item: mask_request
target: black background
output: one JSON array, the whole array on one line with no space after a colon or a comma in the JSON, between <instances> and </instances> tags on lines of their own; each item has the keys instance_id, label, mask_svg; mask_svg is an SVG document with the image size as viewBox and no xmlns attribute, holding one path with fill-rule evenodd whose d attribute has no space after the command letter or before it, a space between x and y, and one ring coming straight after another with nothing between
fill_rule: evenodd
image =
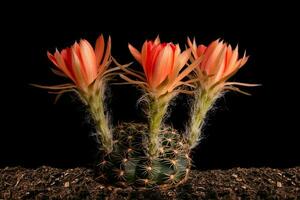
<instances>
[{"instance_id":1,"label":"black background","mask_svg":"<svg viewBox=\"0 0 300 200\"><path fill-rule=\"evenodd\" d=\"M51 73L50 68L52 64L46 57L47 50L54 52L56 48L61 49L82 38L94 43L100 33L112 36L112 55L123 64L134 60L127 48L128 41L139 49L146 39L153 39L159 34L162 41L172 41L180 44L183 49L187 36L196 37L198 43L207 44L218 37L234 45L239 44L241 54L245 49L250 56L250 60L233 79L240 82L261 83L262 87L245 89L253 95L246 96L232 92L227 94L218 101L214 110L210 112L204 130L204 138L193 154L195 164L199 169L216 168L268 166L275 167L290 167L300 164L298 99L299 37L297 15L293 10L293 5L272 4L264 5L249 3L226 5L216 3L209 5L193 2L172 3L164 5L153 2L130 4L123 3L101 4L84 4L62 7L58 4L48 2L43 5L18 5L2 17L2 28L1 79L1 101L0 166L15 165L34 167L45 165L60 167L84 166L91 161L92 144L87 135L88 128L83 106L69 94L64 96L54 105L54 97L45 91L29 86L30 82L49 85L65 82ZM136 102L141 95L136 88L129 86L111 86L108 92L109 96L108 106L111 111L114 125L122 121L132 121L145 122L145 118ZM177 128L182 130L188 118L189 104L189 97L182 95L175 100L170 117L166 122L171 123ZM140 67L135 62L134 67Z\"/></svg>"}]
</instances>

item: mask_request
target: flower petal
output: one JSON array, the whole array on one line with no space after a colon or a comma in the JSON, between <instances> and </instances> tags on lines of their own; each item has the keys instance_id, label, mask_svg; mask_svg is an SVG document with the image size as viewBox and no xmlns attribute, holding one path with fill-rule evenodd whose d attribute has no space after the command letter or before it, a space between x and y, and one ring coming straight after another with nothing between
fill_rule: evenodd
<instances>
[{"instance_id":1,"label":"flower petal","mask_svg":"<svg viewBox=\"0 0 300 200\"><path fill-rule=\"evenodd\" d=\"M80 59L79 58L77 54L75 49L72 49L72 67L75 77L75 82L80 88L84 89L89 85L86 83L86 79L84 78L84 74L82 70L83 70Z\"/></svg>"},{"instance_id":2,"label":"flower petal","mask_svg":"<svg viewBox=\"0 0 300 200\"><path fill-rule=\"evenodd\" d=\"M147 41L145 41L142 47L141 56L141 64L143 68L145 75L147 78L148 80L148 73L146 67L147 58L148 52L148 46Z\"/></svg>"},{"instance_id":3,"label":"flower petal","mask_svg":"<svg viewBox=\"0 0 300 200\"><path fill-rule=\"evenodd\" d=\"M201 44L202 45L199 45L197 49L197 53L198 57L202 56L207 48L206 46Z\"/></svg>"},{"instance_id":4,"label":"flower petal","mask_svg":"<svg viewBox=\"0 0 300 200\"><path fill-rule=\"evenodd\" d=\"M218 72L219 66L216 64L219 63L220 54L222 51L224 47L223 43L221 42L215 45L213 49L208 53L210 53L209 55L205 54L206 61L205 66L205 71L206 71L208 75L212 75L216 73L217 70ZM208 50L210 50L209 48Z\"/></svg>"},{"instance_id":5,"label":"flower petal","mask_svg":"<svg viewBox=\"0 0 300 200\"><path fill-rule=\"evenodd\" d=\"M187 37L187 41L188 45L192 51L193 56L195 59L198 58L197 51L197 45L194 37L193 42L193 44L191 41L189 37Z\"/></svg>"},{"instance_id":6,"label":"flower petal","mask_svg":"<svg viewBox=\"0 0 300 200\"><path fill-rule=\"evenodd\" d=\"M68 68L72 65L71 54L71 50L70 48L66 48L61 51L61 55L64 61L67 68Z\"/></svg>"},{"instance_id":7,"label":"flower petal","mask_svg":"<svg viewBox=\"0 0 300 200\"><path fill-rule=\"evenodd\" d=\"M59 52L58 51L57 49L56 52L55 51L54 56L58 65L56 66L61 70L68 76L68 77L74 81L74 78L72 74L73 74L69 67L67 66L66 65L63 58Z\"/></svg>"},{"instance_id":8,"label":"flower petal","mask_svg":"<svg viewBox=\"0 0 300 200\"><path fill-rule=\"evenodd\" d=\"M230 60L228 61L228 65L226 66L225 73L223 74L227 75L234 71L236 68L236 64L238 60L238 46L237 46L232 53L231 57L229 58Z\"/></svg>"},{"instance_id":9,"label":"flower petal","mask_svg":"<svg viewBox=\"0 0 300 200\"><path fill-rule=\"evenodd\" d=\"M172 76L170 77L170 81L176 80L175 79L178 75L182 68L184 67L188 60L190 56L192 50L191 49L187 49L178 56L177 57L175 62L174 69L172 72Z\"/></svg>"},{"instance_id":10,"label":"flower petal","mask_svg":"<svg viewBox=\"0 0 300 200\"><path fill-rule=\"evenodd\" d=\"M157 56L156 61L153 67L153 75L152 86L155 87L159 86L165 79L170 71L172 67L172 63L173 53L172 48L169 46L171 45L166 45L159 53Z\"/></svg>"},{"instance_id":11,"label":"flower petal","mask_svg":"<svg viewBox=\"0 0 300 200\"><path fill-rule=\"evenodd\" d=\"M89 42L85 40L81 40L80 43L80 49L83 66L79 66L83 69L81 69L82 72L85 71L87 80L87 84L89 84L93 82L96 79L97 75L98 68L96 62L96 58L95 53L92 46L91 46Z\"/></svg>"},{"instance_id":12,"label":"flower petal","mask_svg":"<svg viewBox=\"0 0 300 200\"><path fill-rule=\"evenodd\" d=\"M105 50L105 55L101 64L103 65L107 65L106 64L108 61L110 57L111 53L111 37L109 36L107 43L106 52Z\"/></svg>"},{"instance_id":13,"label":"flower petal","mask_svg":"<svg viewBox=\"0 0 300 200\"><path fill-rule=\"evenodd\" d=\"M49 59L49 61L50 59L52 63L58 67L58 64L55 57L48 51L47 52L47 56Z\"/></svg>"},{"instance_id":14,"label":"flower petal","mask_svg":"<svg viewBox=\"0 0 300 200\"><path fill-rule=\"evenodd\" d=\"M154 45L156 45L160 44L160 39L159 35L158 35L155 40L154 43Z\"/></svg>"},{"instance_id":15,"label":"flower petal","mask_svg":"<svg viewBox=\"0 0 300 200\"><path fill-rule=\"evenodd\" d=\"M141 64L142 64L142 56L140 52L130 44L128 44L128 46L129 50L135 59Z\"/></svg>"},{"instance_id":16,"label":"flower petal","mask_svg":"<svg viewBox=\"0 0 300 200\"><path fill-rule=\"evenodd\" d=\"M227 47L225 46L224 45L217 59L216 60L215 64L214 65L216 66L215 70L217 70L213 72L214 76L213 78L212 76L213 83L217 82L219 80L223 77L225 67L226 57Z\"/></svg>"},{"instance_id":17,"label":"flower petal","mask_svg":"<svg viewBox=\"0 0 300 200\"><path fill-rule=\"evenodd\" d=\"M215 50L216 46L217 47L219 40L220 39L216 40L211 43L210 43L205 52L205 54L202 62L200 66L200 68L208 74L209 68L208 70L209 66L208 67L207 63L209 60L211 55Z\"/></svg>"},{"instance_id":18,"label":"flower petal","mask_svg":"<svg viewBox=\"0 0 300 200\"><path fill-rule=\"evenodd\" d=\"M96 63L98 67L99 66L104 54L104 46L105 48L104 38L102 34L97 38L95 48Z\"/></svg>"}]
</instances>

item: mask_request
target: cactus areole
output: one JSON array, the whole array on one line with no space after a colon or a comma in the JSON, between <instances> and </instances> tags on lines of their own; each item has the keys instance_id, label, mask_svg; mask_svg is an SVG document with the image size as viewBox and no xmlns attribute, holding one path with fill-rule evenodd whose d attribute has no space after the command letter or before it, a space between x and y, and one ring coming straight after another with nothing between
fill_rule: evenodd
<instances>
[{"instance_id":1,"label":"cactus areole","mask_svg":"<svg viewBox=\"0 0 300 200\"><path fill-rule=\"evenodd\" d=\"M52 54L48 52L48 57L56 67L52 69L55 74L67 78L70 82L53 86L32 85L49 90L59 96L66 92L74 92L86 106L92 119L95 130L93 137L98 151L95 160L95 170L98 180L116 187L130 187L147 188L156 187L167 188L174 187L185 182L188 177L192 162L189 156L191 150L198 145L201 135L201 130L207 113L213 106L216 100L227 90L231 90L247 94L236 86L259 86L256 84L252 84L227 81L247 62L248 58L245 54L240 59L238 53L238 47L233 49L229 44L219 40L211 42L208 46L202 45L197 46L195 39L192 41L188 38L185 50L181 50L179 44L160 42L159 37L152 41L145 41L140 51L129 44L129 51L141 67L138 72L130 68L131 63L123 65L118 63L111 55L111 37L105 44L104 37L100 34L94 47L86 40L81 40L70 47ZM148 119L146 123L128 123L122 122L114 126L110 122L107 110L105 94L106 87L111 83L112 77L119 77L119 82L113 84L131 84L136 86L144 92L142 99L145 103L145 109ZM170 102L181 93L189 94L193 100L190 110L190 117L186 121L186 131L181 133L163 122L168 110Z\"/></svg>"}]
</instances>

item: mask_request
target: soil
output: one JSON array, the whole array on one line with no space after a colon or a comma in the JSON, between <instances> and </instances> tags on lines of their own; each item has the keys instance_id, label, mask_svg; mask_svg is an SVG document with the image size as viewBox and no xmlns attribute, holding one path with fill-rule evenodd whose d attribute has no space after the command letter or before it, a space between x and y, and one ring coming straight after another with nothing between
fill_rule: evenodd
<instances>
[{"instance_id":1,"label":"soil","mask_svg":"<svg viewBox=\"0 0 300 200\"><path fill-rule=\"evenodd\" d=\"M98 182L93 173L93 170L86 168L61 169L43 166L35 169L30 169L19 167L7 167L0 170L0 199L116 199L120 200L125 199L149 199L153 200L158 199L250 199L300 199L300 167L284 169L260 168L251 168L247 169L241 168L235 168L227 170L212 170L204 171L192 170L188 181L179 187L167 190L160 190L156 188L141 191L133 188L122 189L104 185Z\"/></svg>"}]
</instances>

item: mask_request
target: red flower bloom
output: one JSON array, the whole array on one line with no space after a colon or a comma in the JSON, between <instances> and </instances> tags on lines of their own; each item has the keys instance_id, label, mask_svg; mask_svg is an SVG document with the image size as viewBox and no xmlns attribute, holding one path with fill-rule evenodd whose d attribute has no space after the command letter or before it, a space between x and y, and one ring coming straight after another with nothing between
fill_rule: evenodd
<instances>
[{"instance_id":1,"label":"red flower bloom","mask_svg":"<svg viewBox=\"0 0 300 200\"><path fill-rule=\"evenodd\" d=\"M150 92L153 96L158 97L172 91L177 87L185 83L180 81L191 72L196 66L195 63L191 65L181 72L181 71L189 59L191 50L186 50L181 53L179 45L175 45L172 43L160 43L158 36L155 41L145 41L141 53L131 45L129 43L129 49L131 53L139 63L143 66L144 74L139 74L138 72L134 72L127 70L123 70L126 72L134 76L140 80L138 81L134 81L123 75L121 77L131 83L140 85L143 88Z\"/></svg>"},{"instance_id":2,"label":"red flower bloom","mask_svg":"<svg viewBox=\"0 0 300 200\"><path fill-rule=\"evenodd\" d=\"M70 48L65 48L60 53L57 49L53 55L48 52L47 54L49 59L68 77L76 84L76 86L85 91L90 84L93 83L98 76L102 76L107 68L110 56L111 42L110 37L107 44L106 51L104 51L105 46L104 41L103 35L98 37L94 50L87 40L80 40L79 45L76 41Z\"/></svg>"}]
</instances>

